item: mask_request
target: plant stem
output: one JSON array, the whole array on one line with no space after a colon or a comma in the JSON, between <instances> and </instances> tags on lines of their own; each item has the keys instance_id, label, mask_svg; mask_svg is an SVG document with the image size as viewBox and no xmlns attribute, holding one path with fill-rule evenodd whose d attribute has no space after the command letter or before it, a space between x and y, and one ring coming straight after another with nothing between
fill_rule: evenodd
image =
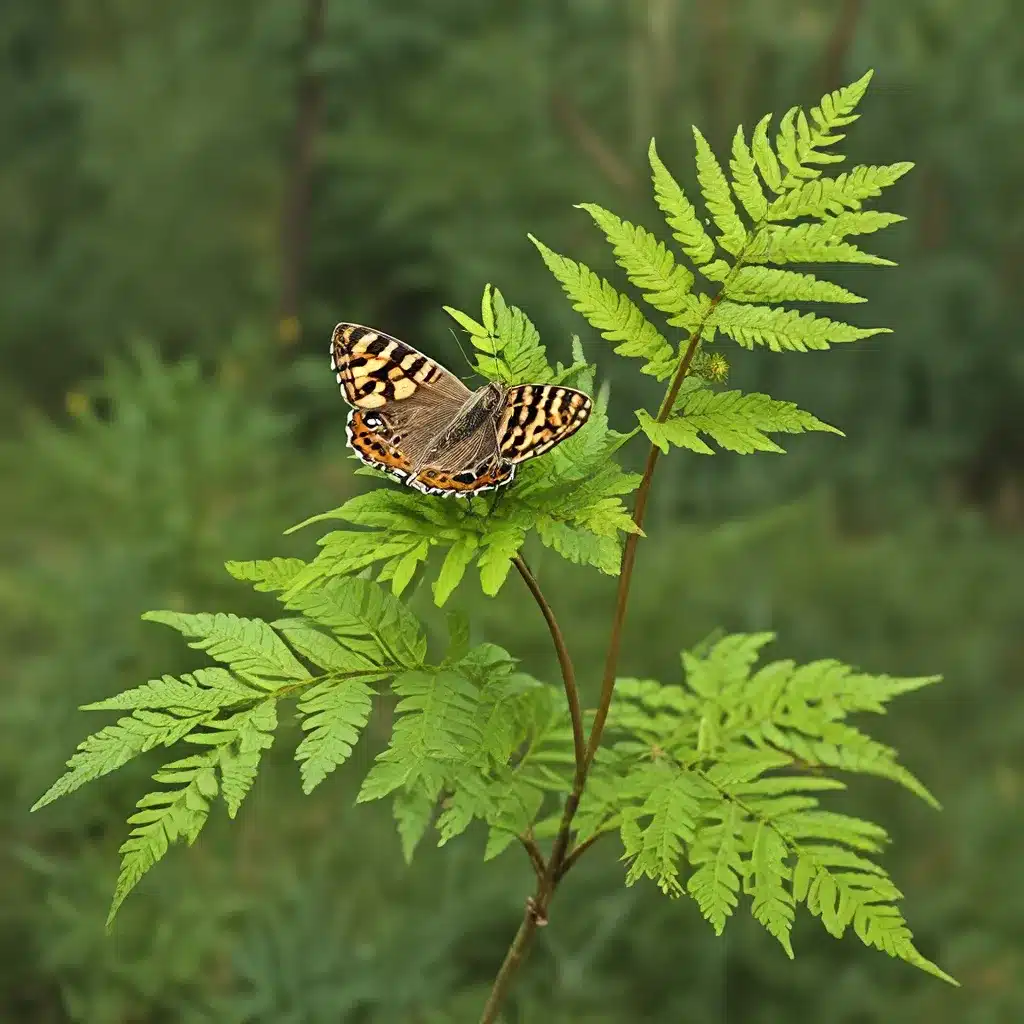
<instances>
[{"instance_id":1,"label":"plant stem","mask_svg":"<svg viewBox=\"0 0 1024 1024\"><path fill-rule=\"evenodd\" d=\"M624 543L613 619L598 708L591 730L587 750L587 768L592 762L600 743L610 707L616 676L639 534L630 533ZM685 353L678 367L656 417L657 422L664 422L670 415L680 389L698 349L702 327L720 300L716 297L698 328L691 334ZM632 519L638 529L642 527L652 480L660 452L657 445L652 444L637 495Z\"/></svg>"},{"instance_id":2,"label":"plant stem","mask_svg":"<svg viewBox=\"0 0 1024 1024\"><path fill-rule=\"evenodd\" d=\"M581 710L574 672L560 628L534 577L519 555L513 561L541 609L550 630L560 665L572 722L576 768L572 790L566 800L558 832L550 855L538 880L534 896L528 900L523 919L498 972L479 1024L493 1024L515 975L527 952L537 927L546 924L550 902L562 877L593 840L583 843L569 856L568 851L572 823L585 787L587 775L600 741L612 698L639 532L628 535L624 544L612 630L603 678L600 702L588 744L584 745ZM657 420L662 423L668 418L698 348L702 329L718 302L717 296L712 302L704 318L690 337L684 354L658 412ZM659 449L652 444L634 507L633 520L638 529L642 526Z\"/></svg>"},{"instance_id":3,"label":"plant stem","mask_svg":"<svg viewBox=\"0 0 1024 1024\"><path fill-rule=\"evenodd\" d=\"M548 625L559 663L571 719L572 727L576 768L579 776L585 761L585 745L580 701L573 665L562 633L552 610L542 592L536 579L521 556L517 554L512 560L537 603Z\"/></svg>"}]
</instances>

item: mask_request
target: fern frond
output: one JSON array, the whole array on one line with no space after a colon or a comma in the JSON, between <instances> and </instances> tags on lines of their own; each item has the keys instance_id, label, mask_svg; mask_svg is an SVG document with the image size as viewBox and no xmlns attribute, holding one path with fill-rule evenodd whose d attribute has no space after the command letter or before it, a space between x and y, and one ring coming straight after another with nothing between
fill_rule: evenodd
<instances>
[{"instance_id":1,"label":"fern frond","mask_svg":"<svg viewBox=\"0 0 1024 1024\"><path fill-rule=\"evenodd\" d=\"M713 259L715 252L715 244L705 230L694 208L679 185L662 162L657 153L653 138L648 149L656 202L661 209L674 236L696 267L702 267Z\"/></svg>"},{"instance_id":2,"label":"fern frond","mask_svg":"<svg viewBox=\"0 0 1024 1024\"><path fill-rule=\"evenodd\" d=\"M329 580L318 589L303 591L285 601L287 607L328 628L342 646L368 657L376 664L396 664L409 667L421 665L426 655L426 641L418 620L403 604L377 584L363 579L341 578Z\"/></svg>"},{"instance_id":3,"label":"fern frond","mask_svg":"<svg viewBox=\"0 0 1024 1024\"><path fill-rule=\"evenodd\" d=\"M773 399L766 395L755 393L745 394L739 391L715 392L705 389L694 389L682 396L675 414L663 423L657 423L643 410L636 411L642 428L651 440L667 453L670 443L707 454L713 451L697 437L699 433L707 434L722 447L741 454L763 451L780 453L785 450L767 436L767 432L800 433L811 430L826 431L841 434L838 429L801 410L793 403Z\"/></svg>"},{"instance_id":4,"label":"fern frond","mask_svg":"<svg viewBox=\"0 0 1024 1024\"><path fill-rule=\"evenodd\" d=\"M436 795L443 785L447 768L462 760L464 749L479 743L480 736L476 716L479 697L477 688L458 672L448 669L432 671L417 670L404 673L393 682L393 691L401 697L396 709L397 716L388 748L379 755L364 781L357 800L363 802L382 798L397 789L419 783L426 791Z\"/></svg>"},{"instance_id":5,"label":"fern frond","mask_svg":"<svg viewBox=\"0 0 1024 1024\"><path fill-rule=\"evenodd\" d=\"M460 538L449 548L439 574L432 587L435 604L439 607L443 606L459 584L477 552L479 543L475 536L467 534Z\"/></svg>"},{"instance_id":6,"label":"fern frond","mask_svg":"<svg viewBox=\"0 0 1024 1024\"><path fill-rule=\"evenodd\" d=\"M859 303L867 300L840 286L807 273L781 270L761 265L740 267L724 281L722 296L735 302L768 302L801 301L847 303Z\"/></svg>"},{"instance_id":7,"label":"fern frond","mask_svg":"<svg viewBox=\"0 0 1024 1024\"><path fill-rule=\"evenodd\" d=\"M557 552L565 559L576 564L591 565L609 575L617 575L620 567L620 547L616 536L602 535L585 528L574 527L545 516L537 521L536 527L538 535L544 544ZM616 515L616 527L619 522Z\"/></svg>"},{"instance_id":8,"label":"fern frond","mask_svg":"<svg viewBox=\"0 0 1024 1024\"><path fill-rule=\"evenodd\" d=\"M633 797L641 797L643 802L623 809L620 830L624 848L624 859L631 861L625 884L631 885L645 875L655 881L666 895L680 895L683 890L678 878L679 868L678 864L684 844L692 844L701 811L701 800L707 797L706 789L698 777L666 762L658 762L637 768L626 780L625 789ZM645 826L640 824L641 819L649 819Z\"/></svg>"},{"instance_id":9,"label":"fern frond","mask_svg":"<svg viewBox=\"0 0 1024 1024\"><path fill-rule=\"evenodd\" d=\"M187 614L169 611L151 611L143 614L142 619L167 625L193 639L189 646L206 652L216 660L227 663L231 669L245 680L268 689L274 689L280 682L307 679L310 675L295 658L281 639L268 624L258 619L249 619L223 613L211 614L207 613Z\"/></svg>"},{"instance_id":10,"label":"fern frond","mask_svg":"<svg viewBox=\"0 0 1024 1024\"><path fill-rule=\"evenodd\" d=\"M751 220L756 224L765 218L768 208L768 202L758 176L756 163L753 155L746 142L742 126L739 126L734 136L730 168L732 175L732 187Z\"/></svg>"},{"instance_id":11,"label":"fern frond","mask_svg":"<svg viewBox=\"0 0 1024 1024\"><path fill-rule=\"evenodd\" d=\"M841 217L860 217L864 214L872 214L877 211L862 211L854 214L843 214L823 221L802 223L791 227L769 224L757 231L744 254L746 263L786 265L793 263L844 263L895 266L893 261L864 251L852 244L841 240L847 235L856 233L862 228L864 234L887 226L883 222L889 215L879 214L879 219L868 217L859 222L848 221L837 224Z\"/></svg>"},{"instance_id":12,"label":"fern frond","mask_svg":"<svg viewBox=\"0 0 1024 1024\"><path fill-rule=\"evenodd\" d=\"M138 708L133 713L85 738L67 762L68 769L32 807L34 811L76 790L86 783L110 773L137 756L158 746L171 746L192 731L215 717L216 711L196 711L177 714Z\"/></svg>"},{"instance_id":13,"label":"fern frond","mask_svg":"<svg viewBox=\"0 0 1024 1024\"><path fill-rule=\"evenodd\" d=\"M219 767L221 775L221 791L231 818L235 817L242 801L255 781L263 751L271 747L278 722L275 700L269 699L246 711L237 713L230 718L211 724L218 730L213 739L220 749ZM194 733L185 738L191 742L210 742L204 733Z\"/></svg>"},{"instance_id":14,"label":"fern frond","mask_svg":"<svg viewBox=\"0 0 1024 1024\"><path fill-rule=\"evenodd\" d=\"M740 879L745 869L740 855L738 836L743 815L735 803L727 803L708 812L705 820L700 826L688 853L688 860L697 868L688 879L687 890L696 901L703 915L711 923L717 935L722 935L726 921L737 905Z\"/></svg>"},{"instance_id":15,"label":"fern frond","mask_svg":"<svg viewBox=\"0 0 1024 1024\"><path fill-rule=\"evenodd\" d=\"M721 234L717 240L724 250L735 256L740 253L747 239L747 231L736 209L727 179L710 146L700 131L693 127L696 150L697 174L705 204ZM750 181L746 181L746 187L749 192Z\"/></svg>"},{"instance_id":16,"label":"fern frond","mask_svg":"<svg viewBox=\"0 0 1024 1024\"><path fill-rule=\"evenodd\" d=\"M466 314L451 307L443 307L468 333L477 354L477 368L484 376L515 384L551 379L552 371L536 328L522 310L507 303L499 291L487 284L483 294L481 315L484 323L478 323Z\"/></svg>"},{"instance_id":17,"label":"fern frond","mask_svg":"<svg viewBox=\"0 0 1024 1024\"><path fill-rule=\"evenodd\" d=\"M268 560L229 561L224 564L229 574L241 581L252 583L255 590L263 592L279 592L287 589L307 564L301 559L279 557Z\"/></svg>"},{"instance_id":18,"label":"fern frond","mask_svg":"<svg viewBox=\"0 0 1024 1024\"><path fill-rule=\"evenodd\" d=\"M830 215L837 215L847 210L860 210L864 200L880 196L883 189L893 184L915 166L910 161L878 166L860 165L835 177L821 177L808 181L784 193L770 203L765 216L766 221L775 222L791 220L804 216L823 218Z\"/></svg>"},{"instance_id":19,"label":"fern frond","mask_svg":"<svg viewBox=\"0 0 1024 1024\"><path fill-rule=\"evenodd\" d=\"M817 177L821 172L813 165L840 162L843 158L839 154L822 152L824 148L838 143L846 136L834 130L852 123L858 118L853 112L865 92L872 75L870 71L857 81L823 96L819 106L812 108L809 119L799 107L791 108L782 118L776 144L779 160L788 172L781 184L783 190L797 186L806 179Z\"/></svg>"},{"instance_id":20,"label":"fern frond","mask_svg":"<svg viewBox=\"0 0 1024 1024\"><path fill-rule=\"evenodd\" d=\"M210 804L219 789L214 767L219 759L219 750L213 749L166 765L153 776L155 781L175 788L144 795L137 804L138 811L127 820L133 827L129 837L121 847L122 863L107 921L108 928L124 900L148 870L164 856L170 844L184 838L190 845L195 841L207 820Z\"/></svg>"},{"instance_id":21,"label":"fern frond","mask_svg":"<svg viewBox=\"0 0 1024 1024\"><path fill-rule=\"evenodd\" d=\"M788 852L784 841L777 831L762 821L756 827L750 856L750 884L753 900L751 913L783 947L790 959L794 956L790 939L790 933L795 914L795 898L785 885L792 875L792 870L786 863Z\"/></svg>"},{"instance_id":22,"label":"fern frond","mask_svg":"<svg viewBox=\"0 0 1024 1024\"><path fill-rule=\"evenodd\" d=\"M369 718L373 691L365 680L353 678L349 679L328 679L316 685L304 694L297 706L305 736L296 749L295 759L299 761L303 792L309 794L332 771L347 760Z\"/></svg>"},{"instance_id":23,"label":"fern frond","mask_svg":"<svg viewBox=\"0 0 1024 1024\"><path fill-rule=\"evenodd\" d=\"M112 697L82 706L82 710L124 710L141 708L173 710L177 713L214 711L236 704L264 698L265 690L248 684L224 668L206 667L177 677L166 675L137 687L126 690Z\"/></svg>"},{"instance_id":24,"label":"fern frond","mask_svg":"<svg viewBox=\"0 0 1024 1024\"><path fill-rule=\"evenodd\" d=\"M480 571L481 586L485 594L493 596L499 591L505 580L511 567L511 560L519 551L525 541L527 528L514 522L504 522L484 534L482 547L478 560Z\"/></svg>"},{"instance_id":25,"label":"fern frond","mask_svg":"<svg viewBox=\"0 0 1024 1024\"><path fill-rule=\"evenodd\" d=\"M393 811L403 856L407 864L411 863L414 852L431 822L436 804L436 796L414 786L409 789L401 789L395 792L393 800Z\"/></svg>"},{"instance_id":26,"label":"fern frond","mask_svg":"<svg viewBox=\"0 0 1024 1024\"><path fill-rule=\"evenodd\" d=\"M676 358L674 350L634 303L582 263L578 263L551 250L530 234L530 239L538 249L547 266L558 280L578 311L609 341L618 342L613 351L621 355L642 357L648 361L640 371L661 373L664 366Z\"/></svg>"},{"instance_id":27,"label":"fern frond","mask_svg":"<svg viewBox=\"0 0 1024 1024\"><path fill-rule=\"evenodd\" d=\"M765 345L772 351L793 351L824 350L835 344L851 342L883 333L891 333L889 328L859 328L810 313L804 313L767 306L744 304L723 300L713 314L714 326L746 348L752 348L756 345Z\"/></svg>"},{"instance_id":28,"label":"fern frond","mask_svg":"<svg viewBox=\"0 0 1024 1024\"><path fill-rule=\"evenodd\" d=\"M616 261L626 272L630 282L643 292L644 300L660 311L675 314L691 309L696 303L690 293L695 277L685 266L677 263L671 251L644 228L630 223L594 204L584 203L578 207L588 212L605 234L612 246Z\"/></svg>"}]
</instances>

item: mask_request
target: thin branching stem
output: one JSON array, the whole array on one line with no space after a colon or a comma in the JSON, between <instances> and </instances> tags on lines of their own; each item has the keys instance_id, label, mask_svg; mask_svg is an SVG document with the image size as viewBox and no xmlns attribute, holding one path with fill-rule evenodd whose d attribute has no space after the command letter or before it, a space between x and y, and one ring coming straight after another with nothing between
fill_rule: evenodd
<instances>
[{"instance_id":1,"label":"thin branching stem","mask_svg":"<svg viewBox=\"0 0 1024 1024\"><path fill-rule=\"evenodd\" d=\"M585 744L580 701L573 665L563 635L552 610L541 590L537 581L521 555L516 555L512 560L538 605L549 628L560 667L572 725L575 761L578 776L585 761Z\"/></svg>"},{"instance_id":2,"label":"thin branching stem","mask_svg":"<svg viewBox=\"0 0 1024 1024\"><path fill-rule=\"evenodd\" d=\"M587 767L592 762L600 743L604 727L609 713L615 682L638 542L640 533L630 533L624 543L617 590L616 601L598 708L591 730L587 748ZM690 336L685 353L678 367L656 417L657 422L665 422L671 413L683 382L688 373L699 346L702 328L719 300L716 296L703 321ZM642 479L638 489L632 518L637 528L642 528L652 481L660 452L658 445L652 444L647 459Z\"/></svg>"}]
</instances>

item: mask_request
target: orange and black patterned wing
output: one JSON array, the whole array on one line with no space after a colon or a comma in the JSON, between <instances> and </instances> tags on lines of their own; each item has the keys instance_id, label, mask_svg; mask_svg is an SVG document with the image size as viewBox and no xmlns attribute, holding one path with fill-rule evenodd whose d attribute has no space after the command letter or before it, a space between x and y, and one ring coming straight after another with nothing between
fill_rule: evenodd
<instances>
[{"instance_id":1,"label":"orange and black patterned wing","mask_svg":"<svg viewBox=\"0 0 1024 1024\"><path fill-rule=\"evenodd\" d=\"M444 404L456 411L471 395L470 390L456 377L435 361L407 344L381 332L355 324L340 323L334 329L330 347L332 368L346 400L354 407L366 410L380 409L391 403L432 400L431 404Z\"/></svg>"},{"instance_id":2,"label":"orange and black patterned wing","mask_svg":"<svg viewBox=\"0 0 1024 1024\"><path fill-rule=\"evenodd\" d=\"M347 432L349 445L361 461L426 494L467 497L504 486L511 482L515 474L515 466L502 460L493 452L476 466L456 471L449 471L435 466L423 468L412 478L414 464L394 441L392 430L382 415L376 412L353 409L348 418Z\"/></svg>"},{"instance_id":3,"label":"orange and black patterned wing","mask_svg":"<svg viewBox=\"0 0 1024 1024\"><path fill-rule=\"evenodd\" d=\"M500 456L512 464L519 463L543 454L572 435L586 423L592 409L592 400L581 391L556 385L526 385L509 388L505 406L499 422L497 433Z\"/></svg>"}]
</instances>

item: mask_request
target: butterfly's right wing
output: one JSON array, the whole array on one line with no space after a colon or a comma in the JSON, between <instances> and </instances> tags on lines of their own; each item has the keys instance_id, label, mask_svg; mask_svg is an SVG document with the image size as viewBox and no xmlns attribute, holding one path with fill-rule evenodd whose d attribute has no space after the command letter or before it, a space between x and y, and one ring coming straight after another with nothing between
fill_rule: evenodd
<instances>
[{"instance_id":1,"label":"butterfly's right wing","mask_svg":"<svg viewBox=\"0 0 1024 1024\"><path fill-rule=\"evenodd\" d=\"M447 427L472 393L461 381L434 360L401 341L381 332L357 324L341 323L336 326L331 341L331 364L346 401L358 410L376 415L385 425L391 443L398 446L415 464L439 434Z\"/></svg>"}]
</instances>

